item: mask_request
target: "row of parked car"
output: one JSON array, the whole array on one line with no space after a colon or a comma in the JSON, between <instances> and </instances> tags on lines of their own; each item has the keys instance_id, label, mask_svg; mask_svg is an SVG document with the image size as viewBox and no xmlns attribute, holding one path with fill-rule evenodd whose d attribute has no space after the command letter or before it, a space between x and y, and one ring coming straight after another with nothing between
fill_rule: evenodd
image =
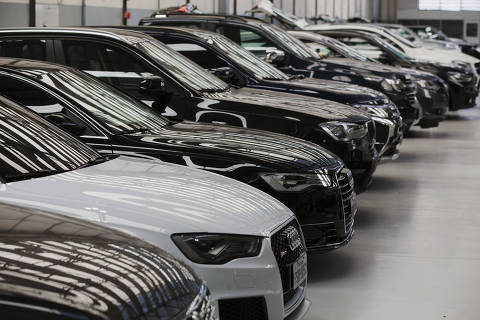
<instances>
[{"instance_id":1,"label":"row of parked car","mask_svg":"<svg viewBox=\"0 0 480 320\"><path fill-rule=\"evenodd\" d=\"M438 47L422 59L419 52L428 51L426 43L402 37L401 26L362 24L309 24L274 7L263 0L248 13L257 17L174 12L179 8L161 11L141 20L141 26L0 29L0 203L0 304L13 319L27 317L29 311L41 313L41 319L302 319L311 304L306 298L307 255L342 248L352 240L357 209L356 195L368 189L379 161L398 157L403 135L417 125L423 128L438 126L446 112L474 106L479 88L479 60L454 49Z\"/></svg>"}]
</instances>

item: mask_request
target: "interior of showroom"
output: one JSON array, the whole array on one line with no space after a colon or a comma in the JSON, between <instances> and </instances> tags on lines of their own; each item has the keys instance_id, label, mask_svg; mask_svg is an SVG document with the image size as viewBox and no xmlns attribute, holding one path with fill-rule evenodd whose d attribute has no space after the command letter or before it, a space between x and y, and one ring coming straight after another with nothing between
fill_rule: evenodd
<instances>
[{"instance_id":1,"label":"interior of showroom","mask_svg":"<svg viewBox=\"0 0 480 320\"><path fill-rule=\"evenodd\" d=\"M480 168L480 0L0 0L0 314L2 319L109 320L216 320L479 319L480 247Z\"/></svg>"}]
</instances>

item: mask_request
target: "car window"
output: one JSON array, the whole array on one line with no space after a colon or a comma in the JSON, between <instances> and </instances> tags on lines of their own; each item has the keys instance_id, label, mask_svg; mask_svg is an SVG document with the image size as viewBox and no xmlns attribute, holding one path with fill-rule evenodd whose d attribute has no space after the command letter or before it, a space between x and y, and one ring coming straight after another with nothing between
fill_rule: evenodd
<instances>
[{"instance_id":1,"label":"car window","mask_svg":"<svg viewBox=\"0 0 480 320\"><path fill-rule=\"evenodd\" d=\"M162 38L162 42L168 45L168 46L201 66L206 69L211 69L228 66L228 64L217 56L216 54L210 51L205 48L194 43L188 42L184 40L179 40L166 38Z\"/></svg>"},{"instance_id":2,"label":"car window","mask_svg":"<svg viewBox=\"0 0 480 320\"><path fill-rule=\"evenodd\" d=\"M375 59L379 59L383 52L383 50L378 46L372 44L367 40L363 38L357 37L339 37L338 39L347 45L358 51L363 55L369 58Z\"/></svg>"},{"instance_id":3,"label":"car window","mask_svg":"<svg viewBox=\"0 0 480 320\"><path fill-rule=\"evenodd\" d=\"M305 44L319 55L319 57L323 58L338 57L342 57L342 55L336 52L330 48L322 44L316 42L310 41L303 41Z\"/></svg>"},{"instance_id":4,"label":"car window","mask_svg":"<svg viewBox=\"0 0 480 320\"><path fill-rule=\"evenodd\" d=\"M79 118L54 97L38 87L15 78L0 75L0 92L1 94L33 111L52 123L72 133L76 130L75 135L87 135L92 136L98 134Z\"/></svg>"},{"instance_id":5,"label":"car window","mask_svg":"<svg viewBox=\"0 0 480 320\"><path fill-rule=\"evenodd\" d=\"M265 58L266 56L267 50L274 50L279 48L272 42L258 33L245 29L239 29L240 43L241 46L246 49L253 53L257 56L261 58Z\"/></svg>"},{"instance_id":6,"label":"car window","mask_svg":"<svg viewBox=\"0 0 480 320\"><path fill-rule=\"evenodd\" d=\"M147 100L152 98L145 96L141 96L139 89L140 82L146 77L154 75L153 68L132 57L131 54L119 48L110 45L94 42L71 40L63 40L63 44L65 59L67 65L86 72L138 98Z\"/></svg>"},{"instance_id":7,"label":"car window","mask_svg":"<svg viewBox=\"0 0 480 320\"><path fill-rule=\"evenodd\" d=\"M75 169L87 164L100 156L97 152L75 138L28 111L24 108L1 96L0 97L0 176L7 181L14 181L31 178L36 176L52 174Z\"/></svg>"},{"instance_id":8,"label":"car window","mask_svg":"<svg viewBox=\"0 0 480 320\"><path fill-rule=\"evenodd\" d=\"M22 39L18 40L0 40L0 56L39 60L46 60L46 40L34 39Z\"/></svg>"}]
</instances>

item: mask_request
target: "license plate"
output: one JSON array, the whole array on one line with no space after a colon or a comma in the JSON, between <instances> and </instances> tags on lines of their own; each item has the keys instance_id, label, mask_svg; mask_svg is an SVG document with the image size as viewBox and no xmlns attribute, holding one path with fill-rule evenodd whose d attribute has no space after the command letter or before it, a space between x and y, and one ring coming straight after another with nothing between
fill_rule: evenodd
<instances>
[{"instance_id":1,"label":"license plate","mask_svg":"<svg viewBox=\"0 0 480 320\"><path fill-rule=\"evenodd\" d=\"M293 287L294 291L297 288L306 280L307 276L307 255L308 254L304 253L293 263L293 281L294 279Z\"/></svg>"}]
</instances>

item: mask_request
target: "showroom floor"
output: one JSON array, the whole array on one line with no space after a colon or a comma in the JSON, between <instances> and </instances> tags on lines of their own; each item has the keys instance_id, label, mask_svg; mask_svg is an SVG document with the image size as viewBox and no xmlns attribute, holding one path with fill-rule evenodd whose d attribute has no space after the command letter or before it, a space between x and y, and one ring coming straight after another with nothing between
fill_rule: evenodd
<instances>
[{"instance_id":1,"label":"showroom floor","mask_svg":"<svg viewBox=\"0 0 480 320\"><path fill-rule=\"evenodd\" d=\"M309 299L314 301L307 320L319 320L434 319L480 319L480 107L453 113L437 128L426 130L415 129L415 136L405 140L401 148L402 154L398 160L382 164L378 169L371 189L359 196L359 210L356 221L356 236L348 247L328 254L309 257Z\"/></svg>"}]
</instances>

